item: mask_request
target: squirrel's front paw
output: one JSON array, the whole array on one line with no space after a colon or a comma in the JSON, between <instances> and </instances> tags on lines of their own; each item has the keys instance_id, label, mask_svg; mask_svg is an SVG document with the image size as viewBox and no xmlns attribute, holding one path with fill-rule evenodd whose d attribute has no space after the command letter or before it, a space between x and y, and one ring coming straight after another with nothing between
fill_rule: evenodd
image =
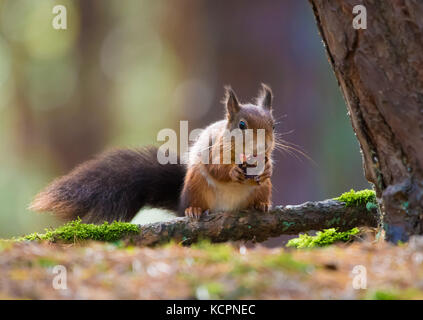
<instances>
[{"instance_id":1,"label":"squirrel's front paw","mask_svg":"<svg viewBox=\"0 0 423 320\"><path fill-rule=\"evenodd\" d=\"M271 178L272 174L272 166L270 162L266 162L265 168L262 174L258 176L257 182L260 184L266 181L266 180Z\"/></svg>"},{"instance_id":2,"label":"squirrel's front paw","mask_svg":"<svg viewBox=\"0 0 423 320\"><path fill-rule=\"evenodd\" d=\"M229 173L229 175L232 181L242 183L245 181L246 177L244 172L243 169L238 166L233 166L235 167L232 167Z\"/></svg>"},{"instance_id":3,"label":"squirrel's front paw","mask_svg":"<svg viewBox=\"0 0 423 320\"><path fill-rule=\"evenodd\" d=\"M254 209L255 209L262 212L268 212L270 210L271 206L269 203L263 202L259 202L254 205Z\"/></svg>"},{"instance_id":4,"label":"squirrel's front paw","mask_svg":"<svg viewBox=\"0 0 423 320\"><path fill-rule=\"evenodd\" d=\"M185 209L185 215L191 219L196 221L200 220L202 212L203 212L202 208L198 207L189 207Z\"/></svg>"}]
</instances>

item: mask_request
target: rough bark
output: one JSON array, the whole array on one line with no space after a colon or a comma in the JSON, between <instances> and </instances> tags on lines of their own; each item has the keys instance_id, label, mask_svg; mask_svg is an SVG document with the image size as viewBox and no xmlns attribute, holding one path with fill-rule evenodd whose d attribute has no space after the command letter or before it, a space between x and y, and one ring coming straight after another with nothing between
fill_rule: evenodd
<instances>
[{"instance_id":1,"label":"rough bark","mask_svg":"<svg viewBox=\"0 0 423 320\"><path fill-rule=\"evenodd\" d=\"M397 0L393 1L369 0L309 0L311 5L332 66L346 101L353 128L360 144L366 178L373 184L382 210L382 220L386 239L393 242L407 241L411 234L423 234L423 169L423 6L423 2L416 0ZM353 28L353 7L359 3L367 8L367 30L357 30Z\"/></svg>"},{"instance_id":2,"label":"rough bark","mask_svg":"<svg viewBox=\"0 0 423 320\"><path fill-rule=\"evenodd\" d=\"M131 237L127 240L137 245L151 246L172 241L184 244L190 244L202 239L208 239L213 242L219 242L243 240L263 241L270 237L275 237L284 234L296 234L307 231L328 228L337 228L341 231L347 230L357 226L363 226L376 227L378 223L378 216L376 208L368 208L364 206L352 207L346 207L345 203L334 200L327 200L318 202L309 202L299 205L283 207L279 206L266 213L260 212L244 212L212 214L204 217L198 222L192 221L187 218L177 218L168 222L162 222L141 226L139 234Z\"/></svg>"}]
</instances>

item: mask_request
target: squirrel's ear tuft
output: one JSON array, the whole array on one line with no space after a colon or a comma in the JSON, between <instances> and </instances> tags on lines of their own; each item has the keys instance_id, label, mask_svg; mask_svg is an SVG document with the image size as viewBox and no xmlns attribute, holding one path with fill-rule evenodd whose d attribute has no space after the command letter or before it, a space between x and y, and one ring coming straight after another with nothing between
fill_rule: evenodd
<instances>
[{"instance_id":1,"label":"squirrel's ear tuft","mask_svg":"<svg viewBox=\"0 0 423 320\"><path fill-rule=\"evenodd\" d=\"M259 93L259 95L257 99L257 105L258 105L268 110L271 110L272 108L273 95L272 91L268 85L262 83L262 87Z\"/></svg>"},{"instance_id":2,"label":"squirrel's ear tuft","mask_svg":"<svg viewBox=\"0 0 423 320\"><path fill-rule=\"evenodd\" d=\"M225 95L224 102L226 106L228 118L232 119L235 114L240 111L240 104L237 97L235 93L230 86L225 86Z\"/></svg>"}]
</instances>

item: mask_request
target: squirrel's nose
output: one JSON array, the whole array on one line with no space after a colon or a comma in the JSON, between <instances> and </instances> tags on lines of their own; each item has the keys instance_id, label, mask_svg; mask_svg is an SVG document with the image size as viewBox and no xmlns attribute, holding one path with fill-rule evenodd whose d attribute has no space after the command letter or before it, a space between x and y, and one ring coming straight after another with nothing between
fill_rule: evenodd
<instances>
[{"instance_id":1,"label":"squirrel's nose","mask_svg":"<svg viewBox=\"0 0 423 320\"><path fill-rule=\"evenodd\" d=\"M247 155L243 153L240 154L240 159L242 163L248 162L252 162L253 160L257 161L261 161L265 159L265 154L260 154L255 156L251 155Z\"/></svg>"},{"instance_id":2,"label":"squirrel's nose","mask_svg":"<svg viewBox=\"0 0 423 320\"><path fill-rule=\"evenodd\" d=\"M242 163L247 162L248 158L244 153L242 153L239 155L240 159L240 160Z\"/></svg>"}]
</instances>

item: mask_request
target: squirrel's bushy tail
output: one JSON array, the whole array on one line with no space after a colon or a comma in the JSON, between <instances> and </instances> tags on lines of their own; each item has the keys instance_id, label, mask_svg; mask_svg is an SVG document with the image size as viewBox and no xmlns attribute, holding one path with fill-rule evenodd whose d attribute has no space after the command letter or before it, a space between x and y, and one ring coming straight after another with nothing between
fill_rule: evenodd
<instances>
[{"instance_id":1,"label":"squirrel's bushy tail","mask_svg":"<svg viewBox=\"0 0 423 320\"><path fill-rule=\"evenodd\" d=\"M36 211L45 212L52 212L63 219L70 220L80 217L84 222L99 223L106 221L130 221L142 207L147 206L177 210L180 195L186 170L185 166L180 164L169 164L163 165L158 163L157 156L158 149L154 146L136 150L120 149L107 152L78 166L68 174L54 181L35 197L29 208Z\"/></svg>"}]
</instances>

